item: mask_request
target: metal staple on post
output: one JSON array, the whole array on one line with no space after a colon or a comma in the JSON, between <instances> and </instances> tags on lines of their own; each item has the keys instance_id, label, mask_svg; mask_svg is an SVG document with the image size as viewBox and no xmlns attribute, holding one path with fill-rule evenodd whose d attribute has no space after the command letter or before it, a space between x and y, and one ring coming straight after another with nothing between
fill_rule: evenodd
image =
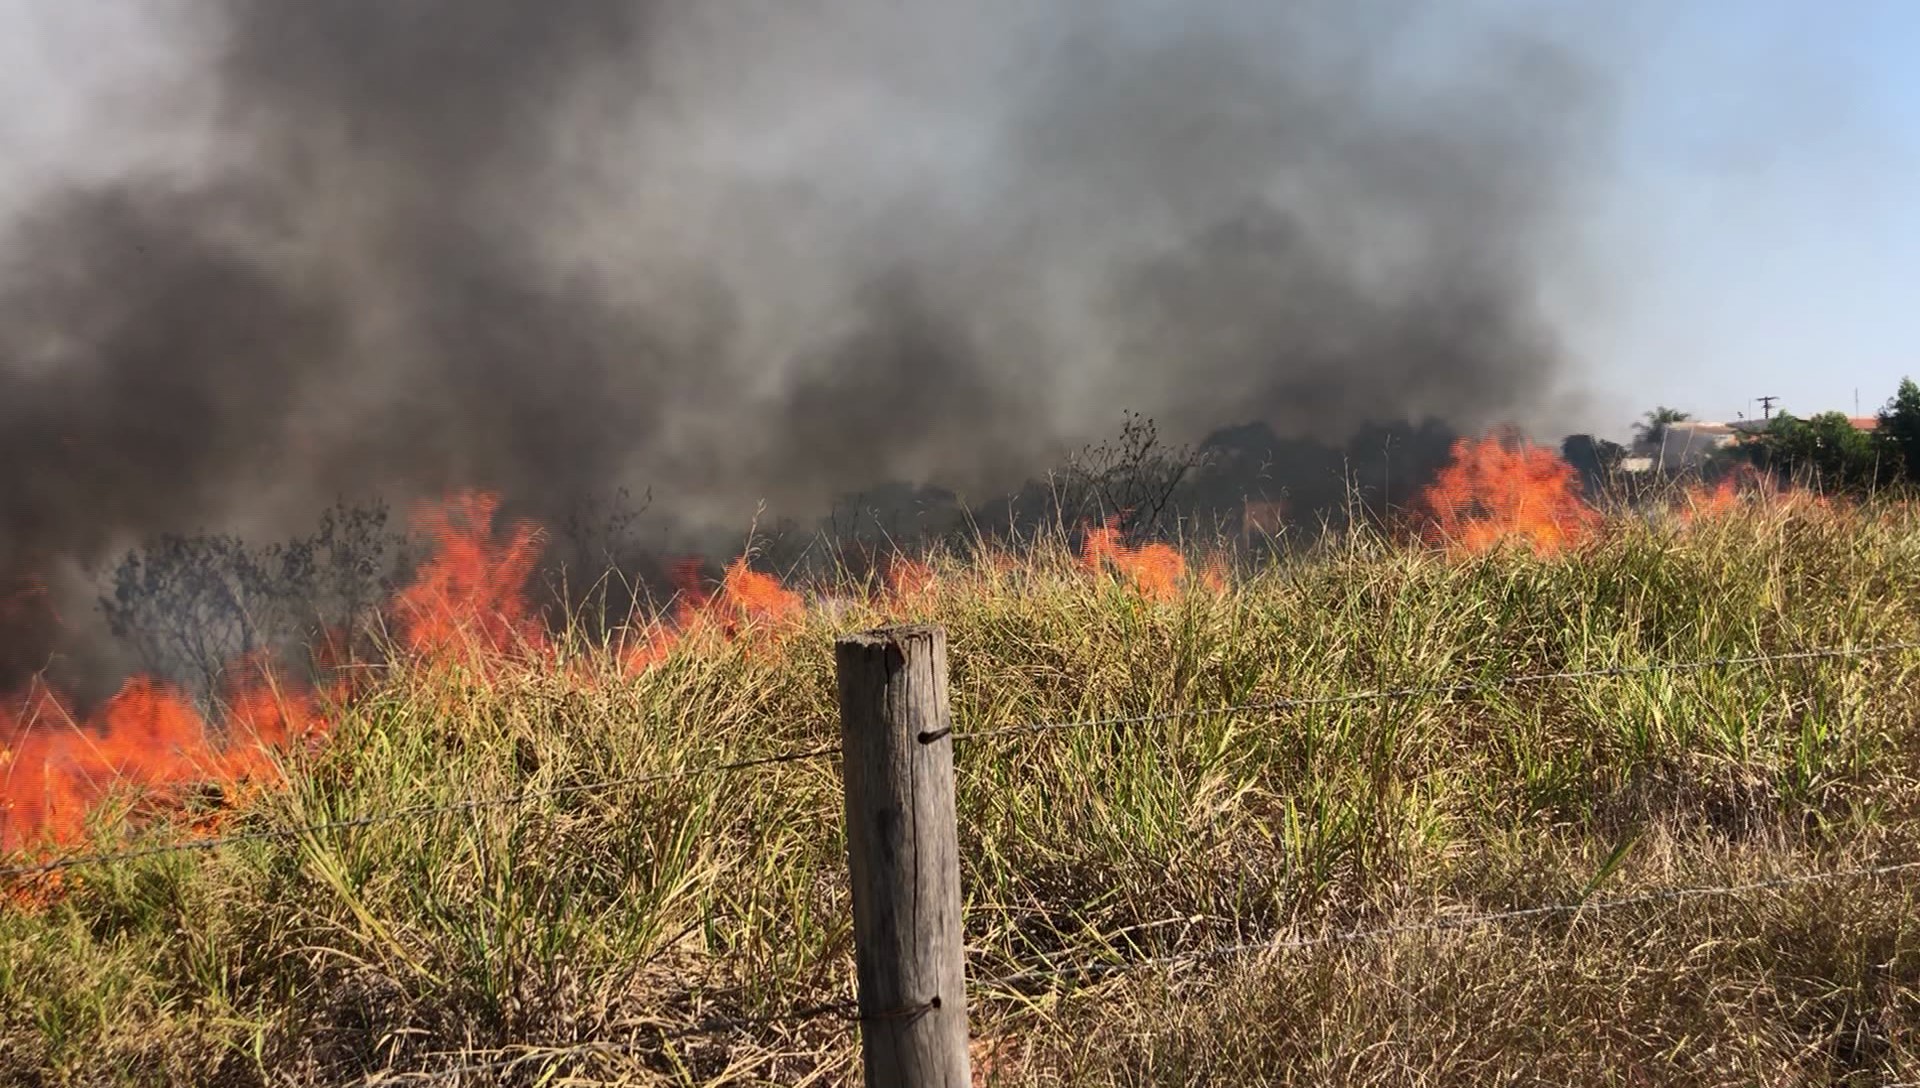
<instances>
[{"instance_id":1,"label":"metal staple on post","mask_svg":"<svg viewBox=\"0 0 1920 1088\"><path fill-rule=\"evenodd\" d=\"M872 631L839 639L836 649L858 991L866 1083L871 1088L967 1088L971 1083L957 829L945 635L939 627L911 626Z\"/></svg>"}]
</instances>

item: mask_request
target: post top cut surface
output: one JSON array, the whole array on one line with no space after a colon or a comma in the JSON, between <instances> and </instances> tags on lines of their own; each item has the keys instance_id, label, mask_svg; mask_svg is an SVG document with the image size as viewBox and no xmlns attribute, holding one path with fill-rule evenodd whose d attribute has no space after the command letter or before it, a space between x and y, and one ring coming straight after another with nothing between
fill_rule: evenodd
<instances>
[{"instance_id":1,"label":"post top cut surface","mask_svg":"<svg viewBox=\"0 0 1920 1088\"><path fill-rule=\"evenodd\" d=\"M915 638L931 638L942 630L937 626L925 624L908 624L868 630L841 636L837 641L840 645L871 647L884 646Z\"/></svg>"}]
</instances>

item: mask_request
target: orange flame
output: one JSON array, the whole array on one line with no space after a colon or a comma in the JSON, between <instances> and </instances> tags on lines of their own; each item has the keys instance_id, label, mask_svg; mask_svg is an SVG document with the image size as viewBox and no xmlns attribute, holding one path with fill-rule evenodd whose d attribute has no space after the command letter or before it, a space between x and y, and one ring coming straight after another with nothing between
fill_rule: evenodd
<instances>
[{"instance_id":1,"label":"orange flame","mask_svg":"<svg viewBox=\"0 0 1920 1088\"><path fill-rule=\"evenodd\" d=\"M500 501L491 494L463 492L415 514L415 525L433 541L433 554L419 569L412 583L398 592L393 605L407 649L430 661L498 659L526 654L541 655L549 648L525 592L540 552L538 528L523 522L509 525L504 540L496 541L491 532Z\"/></svg>"},{"instance_id":2,"label":"orange flame","mask_svg":"<svg viewBox=\"0 0 1920 1088\"><path fill-rule=\"evenodd\" d=\"M884 579L887 595L893 603L910 605L921 600L929 594L935 585L937 576L933 568L927 563L904 556L897 555L890 558L885 568Z\"/></svg>"},{"instance_id":3,"label":"orange flame","mask_svg":"<svg viewBox=\"0 0 1920 1088\"><path fill-rule=\"evenodd\" d=\"M354 694L345 678L330 686L324 699L312 690L278 683L264 658L235 663L221 718L209 721L180 689L150 677L135 677L93 714L82 720L58 694L37 683L23 696L0 701L0 853L65 846L83 839L93 814L111 794L130 793L133 813L147 815L177 805L189 785L214 785L228 804L279 783L277 751L325 736L331 726L319 709L321 701L344 702ZM485 667L512 661L542 661L554 651L526 591L538 558L539 531L525 522L496 529L497 497L465 491L418 512L414 520L433 546L411 581L389 602L403 651L427 662L466 661ZM630 668L647 668L689 635L708 631L730 641L792 625L804 613L804 598L771 575L753 570L743 556L727 566L715 590L702 582L697 561L684 562L675 574L682 591L672 617L624 655ZM1175 597L1188 570L1181 555L1165 543L1128 548L1111 525L1089 532L1082 559L1090 569L1118 571L1149 599ZM897 556L885 572L890 594L902 601L928 592L937 577L927 564ZM313 654L321 669L346 654L345 639L333 632ZM1012 556L995 554L991 559L1010 570L1019 566ZM1224 586L1224 576L1209 569L1203 580ZM58 881L39 881L34 894L59 887Z\"/></svg>"},{"instance_id":4,"label":"orange flame","mask_svg":"<svg viewBox=\"0 0 1920 1088\"><path fill-rule=\"evenodd\" d=\"M275 752L293 743L324 736L329 727L311 690L278 684L263 659L236 663L221 723L209 723L179 689L149 677L135 676L86 721L78 718L58 695L37 684L25 695L0 703L0 853L69 845L83 838L92 813L115 791L131 792L141 812L162 808L187 784L217 785L229 801L278 778ZM464 492L417 514L416 522L432 539L433 550L410 584L396 594L392 607L405 649L430 661L464 657L486 661L548 650L525 591L537 557L537 532L531 525L514 524L499 541L491 533L499 501L492 495ZM343 682L334 694L348 694Z\"/></svg>"},{"instance_id":5,"label":"orange flame","mask_svg":"<svg viewBox=\"0 0 1920 1088\"><path fill-rule=\"evenodd\" d=\"M1741 492L1738 481L1730 477L1710 486L1703 483L1687 489L1681 496L1680 518L1685 522L1722 517L1736 509L1740 502Z\"/></svg>"},{"instance_id":6,"label":"orange flame","mask_svg":"<svg viewBox=\"0 0 1920 1088\"><path fill-rule=\"evenodd\" d=\"M661 660L684 639L701 631L716 631L728 641L755 631L792 625L802 615L805 606L802 595L783 586L775 576L752 570L744 556L727 565L717 594L709 592L700 575L698 559L682 560L672 573L680 591L672 622L656 625L649 636L626 652L625 663L630 672L643 671Z\"/></svg>"},{"instance_id":7,"label":"orange flame","mask_svg":"<svg viewBox=\"0 0 1920 1088\"><path fill-rule=\"evenodd\" d=\"M783 586L774 576L750 570L744 557L730 564L723 578L721 598L729 603L743 621L785 624L798 618L805 606L801 595Z\"/></svg>"},{"instance_id":8,"label":"orange flame","mask_svg":"<svg viewBox=\"0 0 1920 1088\"><path fill-rule=\"evenodd\" d=\"M1129 579L1142 595L1152 600L1167 601L1177 597L1181 581L1186 572L1186 560L1175 548L1163 543L1150 543L1131 549L1123 543L1116 520L1110 520L1106 525L1088 532L1082 548L1082 563L1089 571L1100 572L1109 564Z\"/></svg>"},{"instance_id":9,"label":"orange flame","mask_svg":"<svg viewBox=\"0 0 1920 1088\"><path fill-rule=\"evenodd\" d=\"M1213 553L1202 556L1198 572L1200 584L1210 592L1216 594L1223 594L1231 587L1232 568L1232 560L1224 554Z\"/></svg>"},{"instance_id":10,"label":"orange flame","mask_svg":"<svg viewBox=\"0 0 1920 1088\"><path fill-rule=\"evenodd\" d=\"M1746 504L1761 504L1783 513L1800 516L1846 510L1851 505L1845 496L1826 494L1815 490L1797 487L1748 465L1742 465L1713 485L1699 482L1681 491L1674 503L1677 518L1684 525L1727 516Z\"/></svg>"},{"instance_id":11,"label":"orange flame","mask_svg":"<svg viewBox=\"0 0 1920 1088\"><path fill-rule=\"evenodd\" d=\"M1478 553L1509 544L1527 545L1538 555L1550 555L1588 542L1597 531L1601 516L1581 498L1577 472L1551 450L1529 443L1510 432L1495 432L1481 439L1461 439L1454 444L1451 461L1423 493L1422 503L1429 517L1428 538L1467 552Z\"/></svg>"},{"instance_id":12,"label":"orange flame","mask_svg":"<svg viewBox=\"0 0 1920 1088\"><path fill-rule=\"evenodd\" d=\"M1809 488L1799 487L1744 465L1736 474L1710 487L1698 485L1682 493L1677 502L1679 519L1682 524L1691 525L1706 519L1726 516L1744 504L1759 504L1778 513L1795 517L1835 514L1858 511L1855 501L1845 494L1828 494Z\"/></svg>"},{"instance_id":13,"label":"orange flame","mask_svg":"<svg viewBox=\"0 0 1920 1088\"><path fill-rule=\"evenodd\" d=\"M13 852L37 845L63 846L83 839L89 815L115 790L133 790L147 807L165 803L169 793L189 784L210 784L230 793L276 773L272 751L296 739L323 735L328 725L304 693L280 694L266 679L236 684L227 701L230 709L225 730L211 728L186 696L171 686L145 677L130 679L89 721L78 721L57 695L37 686L16 708L0 709L0 851Z\"/></svg>"}]
</instances>

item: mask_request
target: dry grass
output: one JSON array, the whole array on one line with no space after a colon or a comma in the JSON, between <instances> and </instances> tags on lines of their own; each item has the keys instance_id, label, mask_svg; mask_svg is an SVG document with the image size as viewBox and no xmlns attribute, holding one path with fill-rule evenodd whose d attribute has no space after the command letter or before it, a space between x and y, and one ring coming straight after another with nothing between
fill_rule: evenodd
<instances>
[{"instance_id":1,"label":"dry grass","mask_svg":"<svg viewBox=\"0 0 1920 1088\"><path fill-rule=\"evenodd\" d=\"M1330 943L1209 965L1131 971L1080 984L996 988L985 981L1042 964L1123 960L1281 933L1303 938L1485 911L1919 859L1920 653L1615 677L983 739L957 749L978 1061L984 1080L1005 1084L1864 1085L1920 1079L1920 880L1900 874ZM776 1023L678 1039L661 1031L717 1017L757 1017L849 996L850 955L837 766L818 759L726 775L561 794L71 872L48 906L0 912L0 1082L11 1084L354 1084L512 1057L524 1061L441 1083L832 1084L856 1079L852 1033L834 1022ZM994 561L941 560L933 587L905 603L863 593L790 629L734 642L694 639L642 677L621 676L607 653L576 644L564 669L398 666L344 713L333 743L291 769L292 788L257 798L232 831L615 779L834 742L830 636L886 618L930 618L949 628L960 728L1115 716L1515 674L1920 639L1920 512L1888 502L1858 511L1778 500L1692 525L1616 522L1592 550L1549 560L1514 553L1464 561L1357 536L1213 591L1195 586L1168 602L1086 573L1057 545ZM542 1053L597 1039L620 1048L570 1057Z\"/></svg>"}]
</instances>

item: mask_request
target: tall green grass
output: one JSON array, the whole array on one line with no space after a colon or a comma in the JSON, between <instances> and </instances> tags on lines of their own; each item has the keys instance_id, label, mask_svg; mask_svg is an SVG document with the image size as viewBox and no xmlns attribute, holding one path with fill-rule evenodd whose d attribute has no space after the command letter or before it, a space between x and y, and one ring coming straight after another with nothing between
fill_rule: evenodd
<instances>
[{"instance_id":1,"label":"tall green grass","mask_svg":"<svg viewBox=\"0 0 1920 1088\"><path fill-rule=\"evenodd\" d=\"M755 1018L852 996L838 766L830 759L568 792L559 789L834 743L832 636L889 619L933 620L949 630L956 720L963 733L1040 720L1170 717L959 742L959 803L979 1078L1006 1084L1873 1084L1920 1077L1920 929L1912 880L1861 878L1436 931L1418 923L1455 915L1919 858L1920 653L1640 673L1263 710L1211 708L1541 673L1920 640L1920 512L1891 502L1853 510L1777 499L1693 525L1622 520L1576 555L1453 557L1360 534L1165 603L1085 571L1060 541L966 562L936 557L933 589L904 602L848 584L799 625L733 641L697 636L638 677L580 636L565 641L566 667L472 669L399 663L341 713L331 742L289 764L289 788L254 799L228 830L294 828L372 813L447 806L395 821L71 870L45 906L0 910L0 1084L359 1084L517 1057L518 1065L452 1076L458 1084L834 1084L857 1080L856 1041L847 1024L778 1020L677 1037L676 1027ZM1120 962L1280 934L1308 939L1388 926L1397 932L1214 963L1015 986L991 981L1037 967ZM152 825L100 845L164 841L179 829ZM555 1052L589 1040L620 1044L593 1054Z\"/></svg>"}]
</instances>

